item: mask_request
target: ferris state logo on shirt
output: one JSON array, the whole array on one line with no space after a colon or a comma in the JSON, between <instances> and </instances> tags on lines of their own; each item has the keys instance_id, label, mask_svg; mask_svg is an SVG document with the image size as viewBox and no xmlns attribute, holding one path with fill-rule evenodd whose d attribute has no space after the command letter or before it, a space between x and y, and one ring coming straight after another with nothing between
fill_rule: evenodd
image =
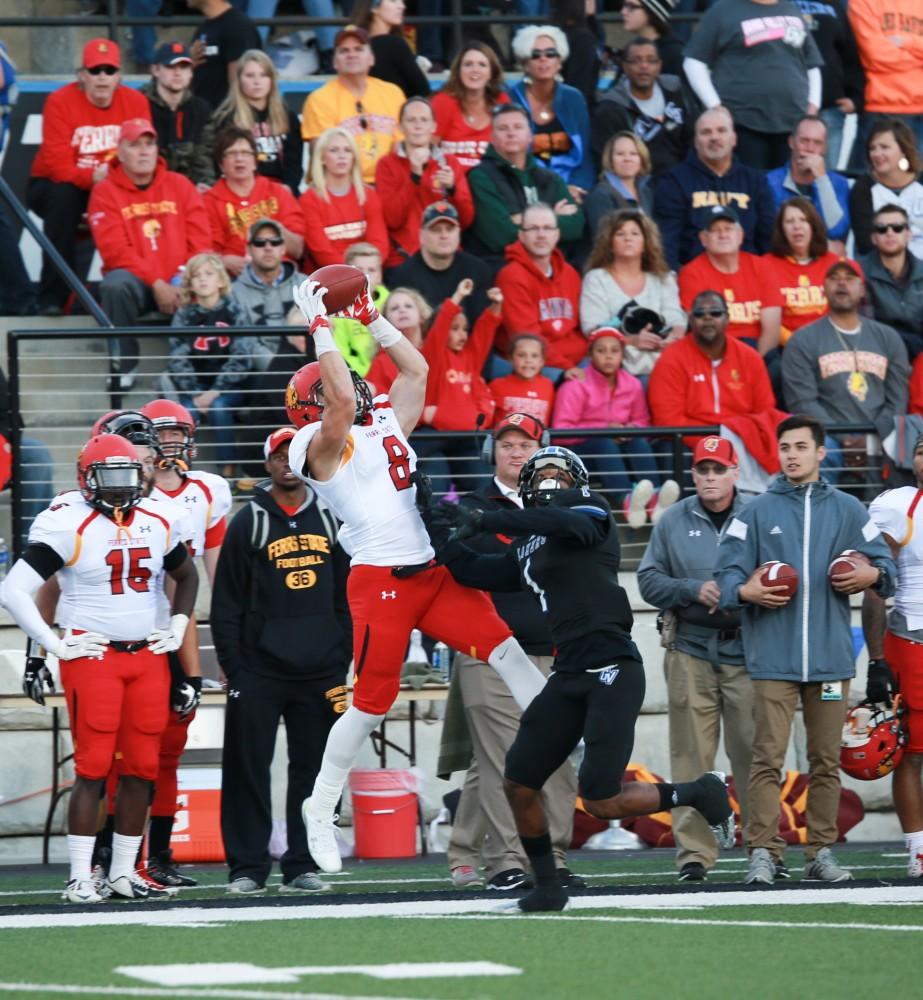
<instances>
[{"instance_id":1,"label":"ferris state logo on shirt","mask_svg":"<svg viewBox=\"0 0 923 1000\"><path fill-rule=\"evenodd\" d=\"M306 533L288 535L268 543L266 547L266 557L273 561L276 569L288 571L285 577L285 587L294 590L309 589L317 583L317 572L307 567L324 564L326 556L330 554L329 541L328 536Z\"/></svg>"}]
</instances>

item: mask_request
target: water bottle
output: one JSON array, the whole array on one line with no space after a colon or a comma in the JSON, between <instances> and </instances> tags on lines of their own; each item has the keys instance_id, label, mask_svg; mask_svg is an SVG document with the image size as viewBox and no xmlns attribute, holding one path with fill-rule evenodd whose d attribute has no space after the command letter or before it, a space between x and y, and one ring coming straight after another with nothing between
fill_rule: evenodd
<instances>
[{"instance_id":1,"label":"water bottle","mask_svg":"<svg viewBox=\"0 0 923 1000\"><path fill-rule=\"evenodd\" d=\"M449 648L445 643L440 641L434 645L432 657L432 663L433 669L444 683L449 683L451 676L451 652Z\"/></svg>"},{"instance_id":2,"label":"water bottle","mask_svg":"<svg viewBox=\"0 0 923 1000\"><path fill-rule=\"evenodd\" d=\"M10 554L7 542L0 536L0 579L3 579L6 575L9 568Z\"/></svg>"},{"instance_id":3,"label":"water bottle","mask_svg":"<svg viewBox=\"0 0 923 1000\"><path fill-rule=\"evenodd\" d=\"M409 645L405 661L406 663L427 665L427 658L422 641L422 632L418 629L413 629L411 633Z\"/></svg>"}]
</instances>

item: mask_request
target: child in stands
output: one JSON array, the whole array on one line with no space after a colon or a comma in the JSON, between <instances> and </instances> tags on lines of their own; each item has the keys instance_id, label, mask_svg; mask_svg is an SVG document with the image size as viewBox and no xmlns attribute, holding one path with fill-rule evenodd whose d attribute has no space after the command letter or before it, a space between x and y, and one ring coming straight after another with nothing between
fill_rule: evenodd
<instances>
[{"instance_id":1,"label":"child in stands","mask_svg":"<svg viewBox=\"0 0 923 1000\"><path fill-rule=\"evenodd\" d=\"M588 338L590 363L584 377L565 381L557 391L553 421L554 428L601 428L650 427L651 419L641 382L622 368L625 340L624 334L612 327L602 327L592 332ZM658 521L664 509L676 501L680 493L679 487L673 479L663 482L649 440L644 437L626 437L617 435L554 441L573 448L599 476L605 491L612 495L611 504L614 510L621 504L629 527L640 528L650 518L654 524Z\"/></svg>"},{"instance_id":2,"label":"child in stands","mask_svg":"<svg viewBox=\"0 0 923 1000\"><path fill-rule=\"evenodd\" d=\"M496 404L495 423L514 412L526 413L537 418L546 426L550 425L555 393L554 383L541 373L545 362L544 342L538 334L522 334L512 339L510 347L510 360L513 370L511 374L494 379L488 384Z\"/></svg>"},{"instance_id":3,"label":"child in stands","mask_svg":"<svg viewBox=\"0 0 923 1000\"><path fill-rule=\"evenodd\" d=\"M367 374L377 351L377 344L368 329L359 321L348 317L339 316L332 319L333 336L336 344L350 368L363 378ZM360 242L349 247L344 258L344 264L355 266L369 277L372 291L372 298L377 309L382 312L389 293L382 283L382 258L380 250L370 243Z\"/></svg>"}]
</instances>

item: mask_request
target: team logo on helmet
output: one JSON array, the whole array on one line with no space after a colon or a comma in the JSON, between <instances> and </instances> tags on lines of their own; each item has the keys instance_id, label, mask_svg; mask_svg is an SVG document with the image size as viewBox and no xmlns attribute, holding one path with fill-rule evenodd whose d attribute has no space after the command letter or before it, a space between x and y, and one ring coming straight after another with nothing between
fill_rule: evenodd
<instances>
[{"instance_id":1,"label":"team logo on helmet","mask_svg":"<svg viewBox=\"0 0 923 1000\"><path fill-rule=\"evenodd\" d=\"M901 697L896 695L893 707L863 703L849 711L843 728L840 756L840 766L848 775L861 780L875 780L892 772L900 762L908 740L908 733L905 724L905 711L901 703Z\"/></svg>"}]
</instances>

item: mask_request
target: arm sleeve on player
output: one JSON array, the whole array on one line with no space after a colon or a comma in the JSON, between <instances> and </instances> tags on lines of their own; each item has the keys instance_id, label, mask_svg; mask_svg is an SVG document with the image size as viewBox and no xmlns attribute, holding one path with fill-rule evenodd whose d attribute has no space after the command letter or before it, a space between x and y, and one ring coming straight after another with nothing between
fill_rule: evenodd
<instances>
[{"instance_id":1,"label":"arm sleeve on player","mask_svg":"<svg viewBox=\"0 0 923 1000\"><path fill-rule=\"evenodd\" d=\"M29 637L48 649L54 650L60 645L56 635L43 619L34 599L35 594L46 578L23 558L16 562L0 587L0 602L6 608L17 624Z\"/></svg>"},{"instance_id":2,"label":"arm sleeve on player","mask_svg":"<svg viewBox=\"0 0 923 1000\"><path fill-rule=\"evenodd\" d=\"M189 558L187 549L184 542L179 542L164 558L163 563L164 569L168 572L172 572L182 565L185 560Z\"/></svg>"},{"instance_id":3,"label":"arm sleeve on player","mask_svg":"<svg viewBox=\"0 0 923 1000\"><path fill-rule=\"evenodd\" d=\"M512 547L504 553L494 554L479 553L460 542L450 542L440 553L440 559L445 564L456 581L465 586L483 590L513 592L521 590L522 586L517 559Z\"/></svg>"},{"instance_id":4,"label":"arm sleeve on player","mask_svg":"<svg viewBox=\"0 0 923 1000\"><path fill-rule=\"evenodd\" d=\"M43 581L48 579L64 566L64 560L53 548L43 543L35 543L28 546L21 558L29 565L42 577Z\"/></svg>"},{"instance_id":5,"label":"arm sleeve on player","mask_svg":"<svg viewBox=\"0 0 923 1000\"><path fill-rule=\"evenodd\" d=\"M549 537L568 537L581 546L588 547L598 543L605 537L609 528L609 512L589 499L586 504L569 508L549 507L518 510L487 511L483 513L481 525L487 531L517 536L538 535Z\"/></svg>"}]
</instances>

